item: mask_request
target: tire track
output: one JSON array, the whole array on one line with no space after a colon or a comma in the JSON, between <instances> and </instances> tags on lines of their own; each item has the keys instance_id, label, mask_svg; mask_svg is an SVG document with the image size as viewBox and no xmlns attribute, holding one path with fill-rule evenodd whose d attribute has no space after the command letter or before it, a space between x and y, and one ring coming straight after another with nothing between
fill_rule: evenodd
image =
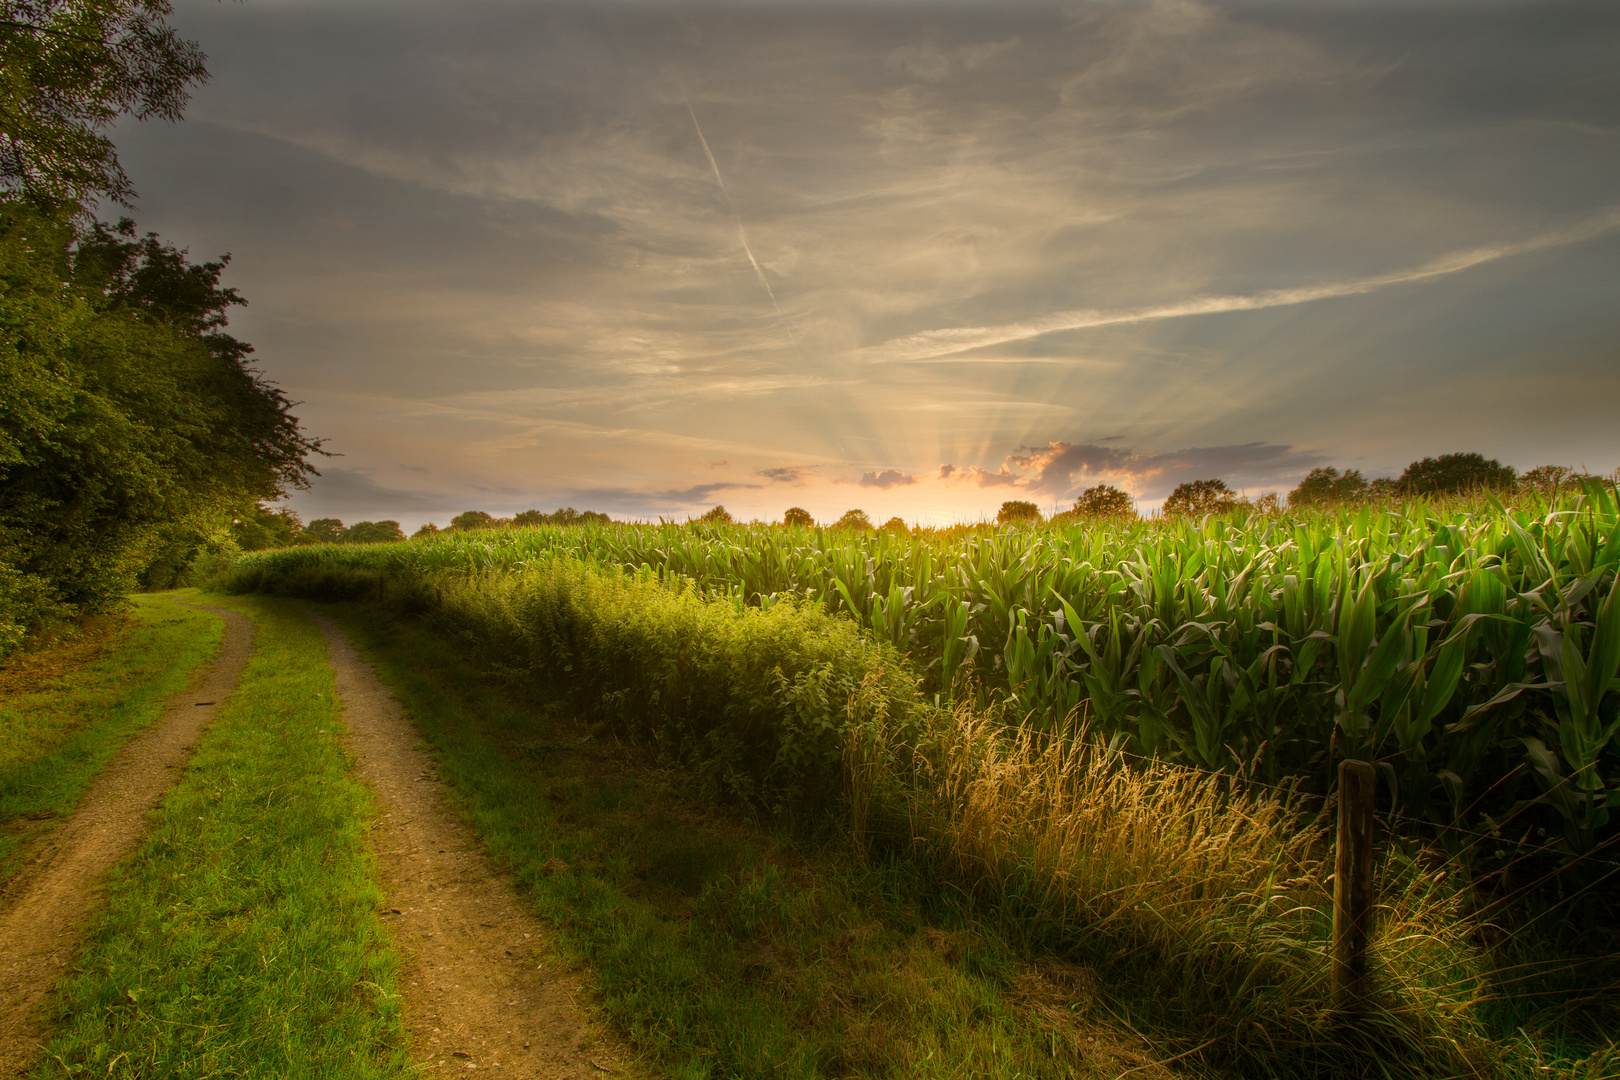
<instances>
[{"instance_id":1,"label":"tire track","mask_svg":"<svg viewBox=\"0 0 1620 1080\"><path fill-rule=\"evenodd\" d=\"M311 614L325 636L359 774L377 791L383 812L370 831L390 905L386 918L406 958L401 979L411 1054L424 1073L443 1075L487 1070L499 1076L555 1080L629 1073L627 1051L602 1040L574 1003L579 981L546 959L549 932L518 893L510 878L490 861L474 831L446 806L446 789L435 764L401 707L329 616Z\"/></svg>"},{"instance_id":2,"label":"tire track","mask_svg":"<svg viewBox=\"0 0 1620 1080\"><path fill-rule=\"evenodd\" d=\"M225 631L218 656L196 675L190 687L171 699L160 719L131 738L94 780L78 807L46 842L41 852L0 890L0 1076L23 1076L32 1066L49 1031L47 1006L53 990L76 954L83 932L102 900L100 881L112 866L136 849L151 826L150 813L179 777L196 742L238 684L253 650L254 625L245 616L219 608L189 605L224 617Z\"/></svg>"}]
</instances>

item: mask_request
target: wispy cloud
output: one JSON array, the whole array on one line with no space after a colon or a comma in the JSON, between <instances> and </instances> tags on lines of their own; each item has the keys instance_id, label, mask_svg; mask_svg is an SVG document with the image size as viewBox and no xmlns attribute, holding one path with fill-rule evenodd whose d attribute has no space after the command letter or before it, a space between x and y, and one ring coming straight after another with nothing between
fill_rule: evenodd
<instances>
[{"instance_id":1,"label":"wispy cloud","mask_svg":"<svg viewBox=\"0 0 1620 1080\"><path fill-rule=\"evenodd\" d=\"M993 326L941 328L893 339L859 352L863 359L882 362L927 360L976 349L1035 338L1051 333L1223 313L1259 310L1363 294L1458 273L1498 260L1592 240L1620 228L1620 207L1611 207L1574 225L1520 241L1485 245L1450 253L1416 267L1334 283L1270 290L1250 295L1202 296L1179 302L1132 309L1064 311L1029 320Z\"/></svg>"}]
</instances>

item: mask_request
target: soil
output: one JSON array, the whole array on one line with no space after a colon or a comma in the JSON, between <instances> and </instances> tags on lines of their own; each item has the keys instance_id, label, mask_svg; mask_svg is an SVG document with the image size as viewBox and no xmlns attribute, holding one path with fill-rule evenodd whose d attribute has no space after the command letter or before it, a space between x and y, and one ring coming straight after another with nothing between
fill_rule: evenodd
<instances>
[{"instance_id":1,"label":"soil","mask_svg":"<svg viewBox=\"0 0 1620 1080\"><path fill-rule=\"evenodd\" d=\"M473 1070L529 1080L644 1074L625 1045L592 1021L576 1004L584 992L582 981L553 958L548 927L532 912L505 871L490 861L473 831L447 803L447 788L402 708L329 617L312 615L325 635L359 773L377 793L382 813L370 830L388 900L383 916L406 959L401 981L410 1051L420 1070L431 1075L464 1074Z\"/></svg>"},{"instance_id":2,"label":"soil","mask_svg":"<svg viewBox=\"0 0 1620 1080\"><path fill-rule=\"evenodd\" d=\"M226 619L225 633L218 657L199 671L189 688L171 699L160 719L130 740L93 782L80 805L0 892L0 1077L23 1076L34 1063L47 1036L52 990L67 971L88 922L102 903L101 880L115 863L134 851L150 827L150 812L179 777L194 745L239 681L253 650L254 625L242 615L218 608L201 607Z\"/></svg>"}]
</instances>

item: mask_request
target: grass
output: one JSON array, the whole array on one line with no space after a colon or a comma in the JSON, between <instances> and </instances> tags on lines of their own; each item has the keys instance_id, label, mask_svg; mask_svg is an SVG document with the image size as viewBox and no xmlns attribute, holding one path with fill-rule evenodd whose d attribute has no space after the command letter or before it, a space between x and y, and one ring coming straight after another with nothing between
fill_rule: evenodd
<instances>
[{"instance_id":1,"label":"grass","mask_svg":"<svg viewBox=\"0 0 1620 1080\"><path fill-rule=\"evenodd\" d=\"M127 623L104 622L80 636L51 643L9 659L0 673L0 883L15 873L29 843L75 807L91 781L131 737L160 716L166 698L184 688L194 671L216 653L224 630L220 618L153 597L137 597Z\"/></svg>"},{"instance_id":2,"label":"grass","mask_svg":"<svg viewBox=\"0 0 1620 1080\"><path fill-rule=\"evenodd\" d=\"M407 1066L395 979L399 958L376 917L382 898L365 844L367 822L375 813L372 796L351 774L334 684L320 633L294 606L268 600L222 600L258 623L257 649L235 694L223 706L179 782L162 803L153 832L138 852L114 869L106 891L111 900L59 995L58 1029L35 1076L155 1077L222 1076L355 1080L398 1076Z\"/></svg>"},{"instance_id":3,"label":"grass","mask_svg":"<svg viewBox=\"0 0 1620 1080\"><path fill-rule=\"evenodd\" d=\"M1013 949L1002 930L978 915L972 898L945 888L905 857L853 860L845 847L816 842L706 800L699 780L657 766L646 751L616 742L606 727L581 721L563 703L522 699L482 677L484 665L461 658L420 623L395 621L373 609L339 608L342 617L409 711L488 848L506 862L541 914L557 926L565 959L591 967L603 1011L671 1078L860 1076L1113 1077L1195 1047L1196 1041L1150 1046L1112 1017L1091 972L1062 959Z\"/></svg>"}]
</instances>

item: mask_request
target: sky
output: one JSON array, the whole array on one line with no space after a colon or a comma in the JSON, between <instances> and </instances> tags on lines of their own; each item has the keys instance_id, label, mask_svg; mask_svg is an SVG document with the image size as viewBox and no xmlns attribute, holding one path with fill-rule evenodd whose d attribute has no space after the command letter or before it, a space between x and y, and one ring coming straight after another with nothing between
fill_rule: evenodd
<instances>
[{"instance_id":1,"label":"sky","mask_svg":"<svg viewBox=\"0 0 1620 1080\"><path fill-rule=\"evenodd\" d=\"M1317 465L1393 476L1420 457L1472 450L1522 469L1556 463L1609 473L1620 459L1620 4L1553 0L978 3L738 1L723 4L376 0L176 0L174 25L203 46L212 75L179 124L125 122L113 135L139 196L133 218L201 259L232 255L225 281L248 299L231 324L332 455L289 504L305 518L445 523L460 510L593 509L624 519L685 519L720 503L739 519L777 520L793 505L827 521L852 508L930 525L990 518L1010 498L1058 510L1101 482L1127 489L1148 512L1182 481L1219 477L1240 492L1286 491Z\"/></svg>"}]
</instances>

